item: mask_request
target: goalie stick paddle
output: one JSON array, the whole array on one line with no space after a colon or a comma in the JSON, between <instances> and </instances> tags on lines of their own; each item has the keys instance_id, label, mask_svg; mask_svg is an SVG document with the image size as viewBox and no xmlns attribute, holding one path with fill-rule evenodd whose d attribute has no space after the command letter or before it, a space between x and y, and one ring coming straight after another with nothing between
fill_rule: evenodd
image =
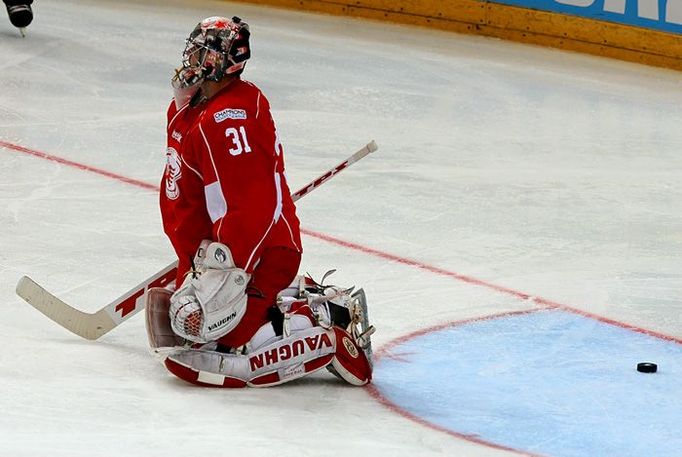
<instances>
[{"instance_id":1,"label":"goalie stick paddle","mask_svg":"<svg viewBox=\"0 0 682 457\"><path fill-rule=\"evenodd\" d=\"M147 289L155 287L162 287L171 282L177 275L177 260L168 266L94 313L83 312L71 306L52 294L27 276L21 277L16 286L16 293L30 305L61 326L77 335L90 340L96 340L136 314L144 308ZM371 141L347 159L314 180L293 194L292 199L296 201L324 183L340 172L379 148L375 142Z\"/></svg>"}]
</instances>

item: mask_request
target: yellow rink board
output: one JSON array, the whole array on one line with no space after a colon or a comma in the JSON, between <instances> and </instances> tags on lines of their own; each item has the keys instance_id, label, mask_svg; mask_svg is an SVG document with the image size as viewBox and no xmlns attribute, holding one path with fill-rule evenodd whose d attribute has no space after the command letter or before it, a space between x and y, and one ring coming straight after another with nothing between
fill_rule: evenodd
<instances>
[{"instance_id":1,"label":"yellow rink board","mask_svg":"<svg viewBox=\"0 0 682 457\"><path fill-rule=\"evenodd\" d=\"M236 0L242 2L309 11L387 21L404 24L412 24L456 32L481 35L581 52L678 70L682 70L682 36L674 34L614 23L555 13L474 0L263 0Z\"/></svg>"}]
</instances>

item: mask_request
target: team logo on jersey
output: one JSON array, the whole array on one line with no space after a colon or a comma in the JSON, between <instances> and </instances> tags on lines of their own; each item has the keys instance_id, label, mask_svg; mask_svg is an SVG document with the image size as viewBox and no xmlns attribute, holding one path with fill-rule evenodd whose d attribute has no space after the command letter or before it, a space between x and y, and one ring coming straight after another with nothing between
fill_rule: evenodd
<instances>
[{"instance_id":1,"label":"team logo on jersey","mask_svg":"<svg viewBox=\"0 0 682 457\"><path fill-rule=\"evenodd\" d=\"M177 151L173 147L168 147L166 152L167 160L165 175L166 176L165 183L166 184L165 189L166 195L169 200L176 200L179 196L179 190L177 182L181 177L181 160Z\"/></svg>"},{"instance_id":2,"label":"team logo on jersey","mask_svg":"<svg viewBox=\"0 0 682 457\"><path fill-rule=\"evenodd\" d=\"M171 135L172 137L173 138L179 142L181 142L182 138L182 135L178 132L174 130Z\"/></svg>"},{"instance_id":3,"label":"team logo on jersey","mask_svg":"<svg viewBox=\"0 0 682 457\"><path fill-rule=\"evenodd\" d=\"M247 115L245 110L239 109L228 108L221 111L214 113L214 119L217 124L225 120L230 119L247 119Z\"/></svg>"}]
</instances>

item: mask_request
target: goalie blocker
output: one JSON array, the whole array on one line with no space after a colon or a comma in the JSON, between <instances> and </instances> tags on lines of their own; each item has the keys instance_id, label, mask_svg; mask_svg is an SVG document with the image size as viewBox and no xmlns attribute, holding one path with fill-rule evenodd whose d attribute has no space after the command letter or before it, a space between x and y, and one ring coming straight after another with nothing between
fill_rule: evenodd
<instances>
[{"instance_id":1,"label":"goalie blocker","mask_svg":"<svg viewBox=\"0 0 682 457\"><path fill-rule=\"evenodd\" d=\"M245 346L236 349L222 347L215 342L193 344L177 334L170 322L169 313L171 292L163 288L152 288L147 295L146 320L150 346L170 372L179 378L196 385L218 387L264 387L285 383L325 368L351 385L361 386L371 381L371 343L369 338L375 329L367 324L366 304L362 290L350 296L351 290L323 286L306 277L298 277L294 284L280 294L279 307L272 307L271 322L262 326Z\"/></svg>"}]
</instances>

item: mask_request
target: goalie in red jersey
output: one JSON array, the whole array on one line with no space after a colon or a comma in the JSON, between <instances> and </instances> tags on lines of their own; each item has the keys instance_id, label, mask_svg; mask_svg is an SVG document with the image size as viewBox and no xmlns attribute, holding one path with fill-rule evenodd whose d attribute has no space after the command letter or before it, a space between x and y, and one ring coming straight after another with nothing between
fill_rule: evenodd
<instances>
[{"instance_id":1,"label":"goalie in red jersey","mask_svg":"<svg viewBox=\"0 0 682 457\"><path fill-rule=\"evenodd\" d=\"M201 23L190 35L183 57L183 66L174 80L176 95L168 111L168 164L162 182L161 205L165 231L174 247L179 259L178 288L191 268L190 263L202 240L217 241L228 246L234 263L251 276L250 288L254 291L249 302L249 314L241 317L239 324L220 340L223 345L235 347L243 345L267 319L267 310L275 301L277 293L288 286L297 274L301 253L299 223L284 174L284 156L277 135L268 100L256 86L239 78L250 55L248 26L239 20L231 21L224 18L209 18ZM236 325L236 318L227 323L227 328ZM180 309L179 317L191 311Z\"/></svg>"},{"instance_id":2,"label":"goalie in red jersey","mask_svg":"<svg viewBox=\"0 0 682 457\"><path fill-rule=\"evenodd\" d=\"M238 18L209 17L197 25L187 40L182 66L173 79L175 96L168 110L167 166L162 180L160 200L164 229L180 259L175 292L157 290L148 298L147 323L152 347L164 347L164 365L178 377L197 384L232 387L275 385L327 367L349 383L363 385L371 379L371 364L362 345L369 346L353 328L360 319L362 297L339 288L325 288L297 275L302 253L298 219L285 175L283 152L266 97L255 85L240 78L251 52L249 26ZM292 293L281 295L293 283Z\"/></svg>"}]
</instances>

